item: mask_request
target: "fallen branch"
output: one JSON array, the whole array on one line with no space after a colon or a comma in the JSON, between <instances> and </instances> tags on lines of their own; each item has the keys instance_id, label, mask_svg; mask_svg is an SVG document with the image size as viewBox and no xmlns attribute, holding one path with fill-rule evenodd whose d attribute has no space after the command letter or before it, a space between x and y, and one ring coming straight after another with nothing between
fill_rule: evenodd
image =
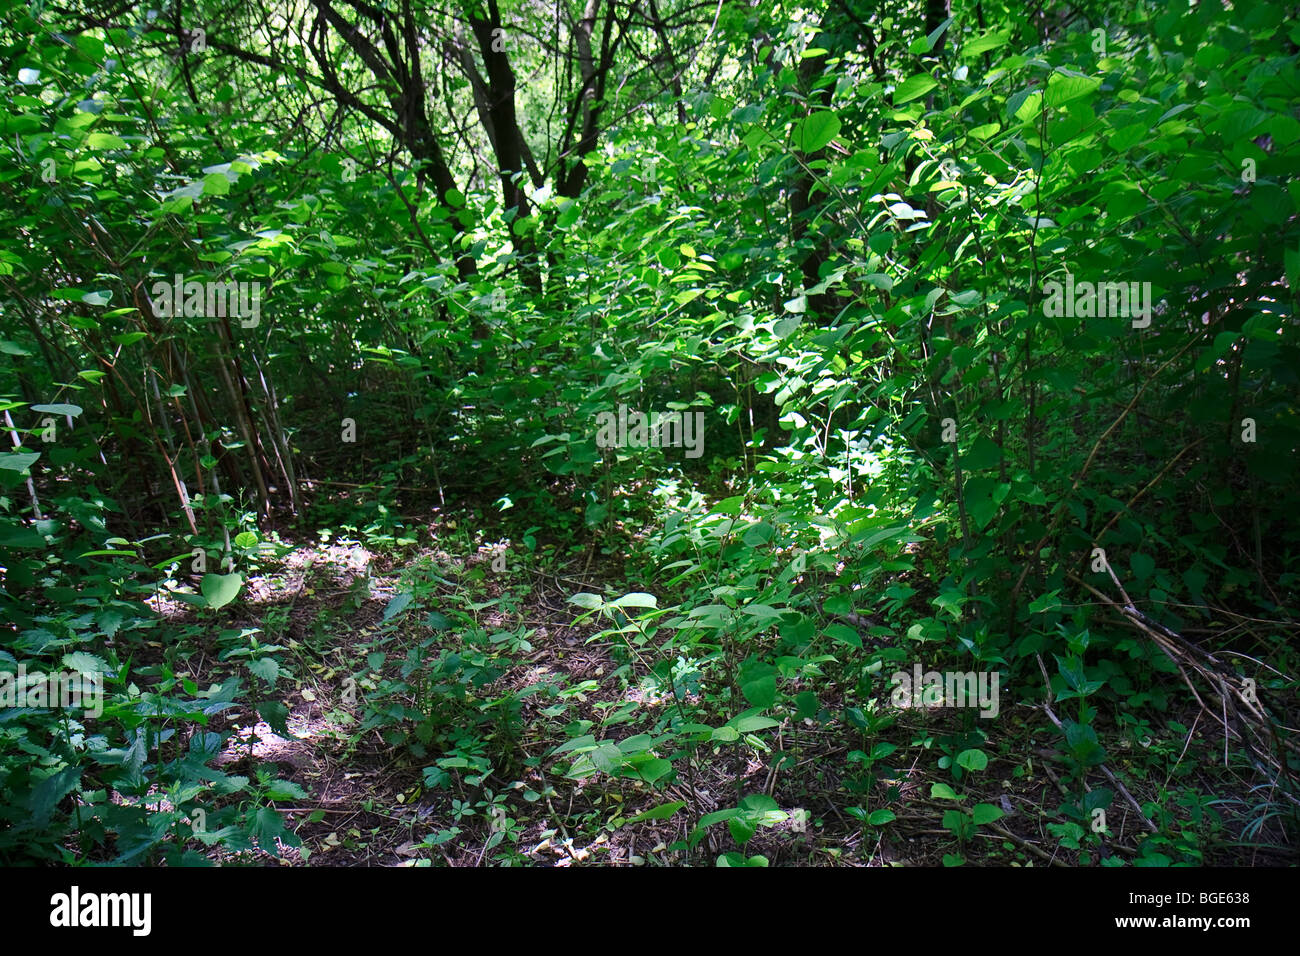
<instances>
[{"instance_id":1,"label":"fallen branch","mask_svg":"<svg viewBox=\"0 0 1300 956\"><path fill-rule=\"evenodd\" d=\"M1071 572L1068 576L1126 619L1130 625L1147 635L1171 660L1204 713L1211 715L1223 726L1225 735L1225 765L1227 761L1227 737L1235 738L1243 745L1245 758L1293 805L1300 806L1283 748L1277 722L1245 680L1213 654L1138 610L1108 562L1105 568L1123 599L1122 605ZM1193 683L1191 674L1199 676L1209 687L1210 694L1218 697L1218 708L1207 704Z\"/></svg>"}]
</instances>

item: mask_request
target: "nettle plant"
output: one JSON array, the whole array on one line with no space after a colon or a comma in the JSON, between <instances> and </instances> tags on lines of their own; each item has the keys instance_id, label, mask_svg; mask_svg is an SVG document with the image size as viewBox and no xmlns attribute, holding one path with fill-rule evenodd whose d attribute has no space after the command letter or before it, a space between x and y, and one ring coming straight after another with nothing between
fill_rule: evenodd
<instances>
[{"instance_id":1,"label":"nettle plant","mask_svg":"<svg viewBox=\"0 0 1300 956\"><path fill-rule=\"evenodd\" d=\"M233 511L230 497L195 495L190 511L174 517L190 531L126 537L115 529L139 527L136 519L105 489L122 481L122 470L104 466L88 430L70 426L83 415L80 405L34 406L69 423L61 434L43 427L38 451L0 452L0 567L5 572L0 604L7 627L0 630L0 671L97 675L103 694L93 711L48 700L49 705L0 709L0 787L16 796L1 808L0 859L15 862L204 864L216 853L270 852L295 843L274 802L306 796L297 785L277 779L273 771L250 764L246 774L229 772L234 725L261 717L288 736L283 705L276 699L248 702L252 679L271 692L283 671L272 656L279 648L258 643L258 628L221 628L222 610L237 598L243 584L242 569L255 568L283 551L248 529L252 516ZM215 680L202 687L190 668L200 657ZM57 478L58 495L37 495L39 479ZM25 497L38 518L28 522L11 506ZM198 614L191 623L178 624L176 606ZM220 652L214 667L211 652L213 639ZM6 403L6 416L24 403ZM217 530L199 534L199 522Z\"/></svg>"},{"instance_id":2,"label":"nettle plant","mask_svg":"<svg viewBox=\"0 0 1300 956\"><path fill-rule=\"evenodd\" d=\"M986 803L977 803L968 810L959 806L943 811L942 826L953 833L958 845L958 852L944 854L942 863L946 866L957 866L965 863L967 847L978 827L993 824L1004 816L1004 811L994 804ZM987 755L979 749L970 749L957 754L957 764L970 773L984 771L989 763ZM947 783L934 783L931 788L931 798L935 800L947 800L960 804L968 798L958 793Z\"/></svg>"}]
</instances>

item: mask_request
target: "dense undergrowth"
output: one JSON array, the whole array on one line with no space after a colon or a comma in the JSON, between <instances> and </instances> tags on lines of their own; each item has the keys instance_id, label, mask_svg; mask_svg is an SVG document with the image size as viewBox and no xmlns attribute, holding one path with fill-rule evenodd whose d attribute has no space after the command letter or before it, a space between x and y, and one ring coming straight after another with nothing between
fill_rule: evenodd
<instances>
[{"instance_id":1,"label":"dense undergrowth","mask_svg":"<svg viewBox=\"0 0 1300 956\"><path fill-rule=\"evenodd\" d=\"M429 109L480 110L494 125L384 126L391 102L361 77L374 62L325 27L292 56L270 42L254 5L197 5L209 28L200 48L179 4L137 19L3 1L0 199L13 226L0 241L0 402L14 450L0 453L0 670L98 675L103 707L0 707L0 860L9 863L536 863L1168 865L1278 863L1293 859L1297 819L1297 348L1293 292L1300 269L1297 24L1282 5L1090 4L1046 17L1009 3L897 8L721 4L713 24L682 11L675 89L638 70L636 38L663 39L639 5L595 4L602 77L538 44L514 44L510 117L473 95L502 81L490 30L538 16L531 8L355 9L384 56L421 60L381 27L408 24L484 62L478 81L429 80ZM159 314L152 299L173 276L262 283L260 315ZM621 411L696 415L700 448L600 440L602 423ZM982 706L901 707L895 675L935 671L995 689ZM509 119L539 152L537 175L485 176L502 157ZM1127 312L1071 295L1086 282L1134 283ZM547 102L572 102L569 149L542 130ZM312 43L351 67L321 72Z\"/></svg>"}]
</instances>

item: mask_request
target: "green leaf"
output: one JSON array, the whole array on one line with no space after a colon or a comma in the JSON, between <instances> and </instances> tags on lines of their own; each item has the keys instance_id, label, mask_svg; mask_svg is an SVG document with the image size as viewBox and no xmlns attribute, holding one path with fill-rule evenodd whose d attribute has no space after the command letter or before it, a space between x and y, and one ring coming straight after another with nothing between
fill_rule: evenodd
<instances>
[{"instance_id":1,"label":"green leaf","mask_svg":"<svg viewBox=\"0 0 1300 956\"><path fill-rule=\"evenodd\" d=\"M1046 101L1049 107L1058 107L1074 100L1091 94L1101 85L1101 80L1086 76L1066 75L1058 72L1053 74L1048 82Z\"/></svg>"},{"instance_id":2,"label":"green leaf","mask_svg":"<svg viewBox=\"0 0 1300 956\"><path fill-rule=\"evenodd\" d=\"M1056 589L1046 594L1041 595L1029 604L1029 609L1031 613L1041 613L1058 608L1062 606L1058 596L1061 589Z\"/></svg>"},{"instance_id":3,"label":"green leaf","mask_svg":"<svg viewBox=\"0 0 1300 956\"><path fill-rule=\"evenodd\" d=\"M937 81L927 73L919 73L908 78L895 89L893 96L893 101L896 106L908 102L924 95L937 86Z\"/></svg>"},{"instance_id":4,"label":"green leaf","mask_svg":"<svg viewBox=\"0 0 1300 956\"><path fill-rule=\"evenodd\" d=\"M973 56L999 49L1009 41L1012 32L1008 31L989 32L965 45L962 49L962 56Z\"/></svg>"},{"instance_id":5,"label":"green leaf","mask_svg":"<svg viewBox=\"0 0 1300 956\"><path fill-rule=\"evenodd\" d=\"M970 818L964 811L954 809L943 812L942 825L961 839L970 826Z\"/></svg>"},{"instance_id":6,"label":"green leaf","mask_svg":"<svg viewBox=\"0 0 1300 956\"><path fill-rule=\"evenodd\" d=\"M274 686L280 674L280 669L278 663L273 657L268 656L248 662L248 667L251 673L262 679L270 686Z\"/></svg>"},{"instance_id":7,"label":"green leaf","mask_svg":"<svg viewBox=\"0 0 1300 956\"><path fill-rule=\"evenodd\" d=\"M1150 578L1154 572L1156 565L1155 560L1146 554L1139 552L1134 552L1130 558L1130 564L1137 580L1144 581Z\"/></svg>"},{"instance_id":8,"label":"green leaf","mask_svg":"<svg viewBox=\"0 0 1300 956\"><path fill-rule=\"evenodd\" d=\"M964 798L957 795L950 785L943 783L933 783L931 790L931 797L935 799L943 799L960 800Z\"/></svg>"},{"instance_id":9,"label":"green leaf","mask_svg":"<svg viewBox=\"0 0 1300 956\"><path fill-rule=\"evenodd\" d=\"M953 22L954 17L949 17L924 38L924 46L923 50L917 52L928 52L933 49L938 40L947 30Z\"/></svg>"},{"instance_id":10,"label":"green leaf","mask_svg":"<svg viewBox=\"0 0 1300 956\"><path fill-rule=\"evenodd\" d=\"M759 708L767 708L772 706L776 699L776 668L770 665L761 664L742 669L740 680L741 692L750 704Z\"/></svg>"},{"instance_id":11,"label":"green leaf","mask_svg":"<svg viewBox=\"0 0 1300 956\"><path fill-rule=\"evenodd\" d=\"M652 594L641 592L634 592L625 595L611 602L606 606L613 607L657 608L657 598Z\"/></svg>"},{"instance_id":12,"label":"green leaf","mask_svg":"<svg viewBox=\"0 0 1300 956\"><path fill-rule=\"evenodd\" d=\"M207 606L215 610L225 606L235 599L242 587L243 579L241 573L223 574L207 574L201 579L200 589Z\"/></svg>"},{"instance_id":13,"label":"green leaf","mask_svg":"<svg viewBox=\"0 0 1300 956\"><path fill-rule=\"evenodd\" d=\"M596 769L607 774L613 773L614 769L622 764L623 755L616 743L602 742L600 746L589 752L587 756Z\"/></svg>"},{"instance_id":14,"label":"green leaf","mask_svg":"<svg viewBox=\"0 0 1300 956\"><path fill-rule=\"evenodd\" d=\"M1099 742L1094 728L1090 725L1077 723L1066 719L1063 723L1067 743L1076 759L1087 766L1093 766L1104 762L1106 758L1106 752Z\"/></svg>"},{"instance_id":15,"label":"green leaf","mask_svg":"<svg viewBox=\"0 0 1300 956\"><path fill-rule=\"evenodd\" d=\"M76 47L80 52L95 63L99 63L103 61L105 54L105 46L103 41L87 34L82 34L76 37Z\"/></svg>"},{"instance_id":16,"label":"green leaf","mask_svg":"<svg viewBox=\"0 0 1300 956\"><path fill-rule=\"evenodd\" d=\"M731 819L743 812L740 808L726 808L721 810L710 812L702 817L697 825L696 829L701 830L716 823Z\"/></svg>"},{"instance_id":17,"label":"green leaf","mask_svg":"<svg viewBox=\"0 0 1300 956\"><path fill-rule=\"evenodd\" d=\"M1001 448L991 439L985 435L981 434L976 439L972 447L962 458L961 462L964 468L972 471L996 468L1002 458Z\"/></svg>"},{"instance_id":18,"label":"green leaf","mask_svg":"<svg viewBox=\"0 0 1300 956\"><path fill-rule=\"evenodd\" d=\"M774 333L779 340L783 340L791 335L802 323L802 319L796 315L784 318L777 321L773 328Z\"/></svg>"},{"instance_id":19,"label":"green leaf","mask_svg":"<svg viewBox=\"0 0 1300 956\"><path fill-rule=\"evenodd\" d=\"M771 622L773 621L780 622L783 616L781 611L769 605L761 604L747 604L741 610L745 614L763 621Z\"/></svg>"},{"instance_id":20,"label":"green leaf","mask_svg":"<svg viewBox=\"0 0 1300 956\"><path fill-rule=\"evenodd\" d=\"M295 799L296 800L307 799L308 795L300 785L291 781L277 779L271 782L267 788L265 795L270 801Z\"/></svg>"},{"instance_id":21,"label":"green leaf","mask_svg":"<svg viewBox=\"0 0 1300 956\"><path fill-rule=\"evenodd\" d=\"M597 745L594 736L590 734L586 734L570 740L554 748L552 754L560 754L570 752L575 752L592 749Z\"/></svg>"},{"instance_id":22,"label":"green leaf","mask_svg":"<svg viewBox=\"0 0 1300 956\"><path fill-rule=\"evenodd\" d=\"M287 726L288 708L284 703L277 701L267 701L257 704L258 713L261 717L276 734L287 739L297 739Z\"/></svg>"},{"instance_id":23,"label":"green leaf","mask_svg":"<svg viewBox=\"0 0 1300 956\"><path fill-rule=\"evenodd\" d=\"M634 767L629 775L644 780L649 783L654 783L672 771L671 761L661 758L655 758Z\"/></svg>"},{"instance_id":24,"label":"green leaf","mask_svg":"<svg viewBox=\"0 0 1300 956\"><path fill-rule=\"evenodd\" d=\"M727 821L729 830L733 839L738 845L743 846L755 835L759 823L748 814L741 814Z\"/></svg>"},{"instance_id":25,"label":"green leaf","mask_svg":"<svg viewBox=\"0 0 1300 956\"><path fill-rule=\"evenodd\" d=\"M1000 483L990 476L977 476L967 480L964 484L963 489L967 509L981 531L994 520L1002 503L1010 492L1011 485L1007 483Z\"/></svg>"},{"instance_id":26,"label":"green leaf","mask_svg":"<svg viewBox=\"0 0 1300 956\"><path fill-rule=\"evenodd\" d=\"M836 640L858 649L863 647L861 635L854 629L846 625L838 623L831 623L824 628L824 633Z\"/></svg>"},{"instance_id":27,"label":"green leaf","mask_svg":"<svg viewBox=\"0 0 1300 956\"><path fill-rule=\"evenodd\" d=\"M127 143L122 138L112 134L96 132L89 135L86 141L88 148L94 151L109 149L121 149L126 147Z\"/></svg>"},{"instance_id":28,"label":"green leaf","mask_svg":"<svg viewBox=\"0 0 1300 956\"><path fill-rule=\"evenodd\" d=\"M390 620L403 611L413 601L413 594L405 592L396 595L390 600L386 606L382 616L382 620L386 621Z\"/></svg>"},{"instance_id":29,"label":"green leaf","mask_svg":"<svg viewBox=\"0 0 1300 956\"><path fill-rule=\"evenodd\" d=\"M111 673L115 671L102 658L85 652L73 652L63 656L61 666L67 670L85 674L99 674Z\"/></svg>"},{"instance_id":30,"label":"green leaf","mask_svg":"<svg viewBox=\"0 0 1300 956\"><path fill-rule=\"evenodd\" d=\"M628 820L626 824L632 824L648 820L661 820L671 818L675 813L686 805L684 801L676 801L664 804L642 813Z\"/></svg>"},{"instance_id":31,"label":"green leaf","mask_svg":"<svg viewBox=\"0 0 1300 956\"><path fill-rule=\"evenodd\" d=\"M79 783L81 776L81 769L76 766L69 766L44 778L32 791L27 800L27 807L31 814L32 822L40 826L47 824L57 806Z\"/></svg>"},{"instance_id":32,"label":"green leaf","mask_svg":"<svg viewBox=\"0 0 1300 956\"><path fill-rule=\"evenodd\" d=\"M989 761L987 756L982 750L976 749L968 749L958 754L956 763L963 768L970 771L983 771L987 766Z\"/></svg>"},{"instance_id":33,"label":"green leaf","mask_svg":"<svg viewBox=\"0 0 1300 956\"><path fill-rule=\"evenodd\" d=\"M31 406L32 411L57 415L77 417L83 413L83 409L79 406L70 404L51 404L47 405L35 405Z\"/></svg>"},{"instance_id":34,"label":"green leaf","mask_svg":"<svg viewBox=\"0 0 1300 956\"><path fill-rule=\"evenodd\" d=\"M0 453L0 469L6 469L21 472L25 471L40 458L40 453Z\"/></svg>"},{"instance_id":35,"label":"green leaf","mask_svg":"<svg viewBox=\"0 0 1300 956\"><path fill-rule=\"evenodd\" d=\"M1042 94L1034 90L1026 89L1014 94L1007 99L1006 110L1008 116L1013 117L1023 122L1027 122L1037 116L1041 108Z\"/></svg>"},{"instance_id":36,"label":"green leaf","mask_svg":"<svg viewBox=\"0 0 1300 956\"><path fill-rule=\"evenodd\" d=\"M732 727L740 733L747 733L758 730L779 726L779 721L766 717L754 715L732 719L726 726Z\"/></svg>"},{"instance_id":37,"label":"green leaf","mask_svg":"<svg viewBox=\"0 0 1300 956\"><path fill-rule=\"evenodd\" d=\"M821 111L812 114L801 122L796 128L794 139L796 147L804 153L812 153L821 150L839 134L841 127L841 121L835 113L828 111Z\"/></svg>"},{"instance_id":38,"label":"green leaf","mask_svg":"<svg viewBox=\"0 0 1300 956\"><path fill-rule=\"evenodd\" d=\"M230 193L230 181L224 173L211 173L202 179L204 195L222 196Z\"/></svg>"},{"instance_id":39,"label":"green leaf","mask_svg":"<svg viewBox=\"0 0 1300 956\"><path fill-rule=\"evenodd\" d=\"M881 826L895 820L896 816L893 811L886 809L880 809L871 813L867 818L867 822L873 826Z\"/></svg>"},{"instance_id":40,"label":"green leaf","mask_svg":"<svg viewBox=\"0 0 1300 956\"><path fill-rule=\"evenodd\" d=\"M34 528L9 526L0 524L0 546L8 548L21 548L25 549L46 547L46 542L44 536Z\"/></svg>"},{"instance_id":41,"label":"green leaf","mask_svg":"<svg viewBox=\"0 0 1300 956\"><path fill-rule=\"evenodd\" d=\"M579 206L576 202L570 201L557 218L556 223L557 227L562 230L567 230L575 224L579 217L581 211Z\"/></svg>"},{"instance_id":42,"label":"green leaf","mask_svg":"<svg viewBox=\"0 0 1300 956\"><path fill-rule=\"evenodd\" d=\"M981 825L993 822L1004 816L1004 812L999 808L991 804L983 803L975 805L972 809L972 816L975 824Z\"/></svg>"},{"instance_id":43,"label":"green leaf","mask_svg":"<svg viewBox=\"0 0 1300 956\"><path fill-rule=\"evenodd\" d=\"M802 691L796 695L795 699L796 707L796 719L802 719L812 717L817 713L820 707L820 702L816 695L810 691Z\"/></svg>"}]
</instances>

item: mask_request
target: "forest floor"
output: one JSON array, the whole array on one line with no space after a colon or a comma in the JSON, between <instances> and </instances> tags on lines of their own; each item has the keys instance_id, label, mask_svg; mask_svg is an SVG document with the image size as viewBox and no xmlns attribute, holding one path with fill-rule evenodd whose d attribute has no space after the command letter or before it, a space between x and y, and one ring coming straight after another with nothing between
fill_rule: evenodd
<instances>
[{"instance_id":1,"label":"forest floor","mask_svg":"<svg viewBox=\"0 0 1300 956\"><path fill-rule=\"evenodd\" d=\"M673 705L640 661L589 624L575 626L574 592L604 590L599 570L574 558L553 567L505 567L497 547L457 556L440 549L435 515L395 553L344 540L291 544L248 581L247 595L222 623L229 628L258 629L260 644L282 647L274 693L288 709L287 736L272 729L253 708L220 715L233 736L217 764L226 773L247 774L269 767L300 786L309 798L277 804L302 845L243 855L250 862L285 865L710 865L719 854L736 848L726 828L712 827L696 847L684 848L692 823L749 795L766 794L786 813L759 828L744 850L777 865L1071 865L1101 862L1070 845L1068 765L1042 709L1042 688L1007 688L1002 707L1011 711L983 746L991 755L986 772L964 779L960 801L943 796L954 746L964 731L953 710L910 709L872 739L837 723L785 717L768 746L752 735L738 746L713 745L708 760L682 760L667 787L597 774L574 780L551 772L551 750L573 734L573 722L589 722L596 736L620 741ZM1172 715L1190 729L1185 738L1135 742L1115 727L1106 747L1138 805L1158 805L1207 835L1205 863L1284 864L1285 854L1258 846L1266 838L1286 844L1266 818L1245 841L1246 818L1215 824L1203 807L1173 807L1169 779L1250 807L1250 780L1235 780L1213 764L1223 733L1189 707ZM430 688L406 660L427 662L445 651L487 662L476 681ZM1104 853L1133 862L1133 837L1151 826L1144 814L1116 798ZM212 646L200 644L188 675L200 685L218 683L231 673ZM958 812L981 803L1001 809L1000 819L958 835ZM429 781L425 767L470 753L481 754L483 776L468 774L475 762L450 761L462 770ZM842 811L850 805L892 813L887 826L871 825ZM863 759L883 742L895 746L886 772ZM633 819L674 800L687 810L668 819ZM467 648L461 623L471 618L488 644ZM519 701L513 719L482 719L499 702ZM189 611L179 605L159 608L182 625ZM429 717L424 735L410 730Z\"/></svg>"}]
</instances>

